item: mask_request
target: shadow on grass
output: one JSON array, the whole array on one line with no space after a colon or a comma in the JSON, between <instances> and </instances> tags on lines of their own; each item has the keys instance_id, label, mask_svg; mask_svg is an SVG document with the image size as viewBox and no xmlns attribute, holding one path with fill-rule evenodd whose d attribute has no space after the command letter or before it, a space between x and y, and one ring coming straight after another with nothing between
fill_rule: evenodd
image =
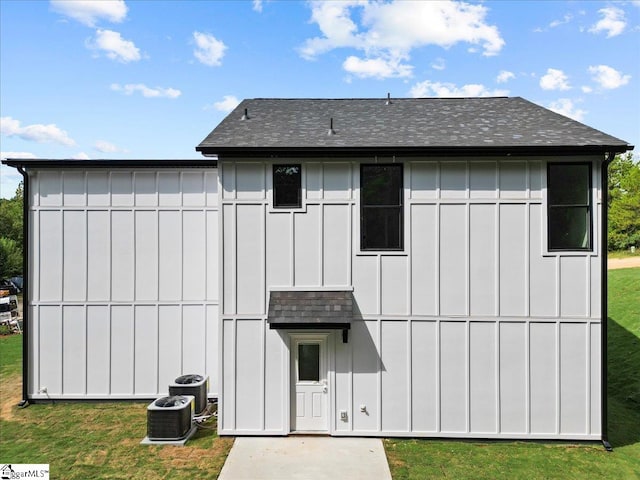
<instances>
[{"instance_id":1,"label":"shadow on grass","mask_svg":"<svg viewBox=\"0 0 640 480\"><path fill-rule=\"evenodd\" d=\"M609 316L608 323L608 423L609 440L613 447L618 447L630 445L640 442L640 379L638 375L638 367L640 363L640 338L622 326L614 319Z\"/></svg>"}]
</instances>

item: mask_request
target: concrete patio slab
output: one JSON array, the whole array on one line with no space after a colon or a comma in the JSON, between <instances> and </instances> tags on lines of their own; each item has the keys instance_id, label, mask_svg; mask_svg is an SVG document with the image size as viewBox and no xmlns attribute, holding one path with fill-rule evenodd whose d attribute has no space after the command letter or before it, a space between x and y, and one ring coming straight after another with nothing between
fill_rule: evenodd
<instances>
[{"instance_id":1,"label":"concrete patio slab","mask_svg":"<svg viewBox=\"0 0 640 480\"><path fill-rule=\"evenodd\" d=\"M345 478L352 480L391 480L391 476L381 439L375 438L353 438L302 436L288 437L241 437L237 438L219 476L219 480L317 480L328 479L335 480Z\"/></svg>"}]
</instances>

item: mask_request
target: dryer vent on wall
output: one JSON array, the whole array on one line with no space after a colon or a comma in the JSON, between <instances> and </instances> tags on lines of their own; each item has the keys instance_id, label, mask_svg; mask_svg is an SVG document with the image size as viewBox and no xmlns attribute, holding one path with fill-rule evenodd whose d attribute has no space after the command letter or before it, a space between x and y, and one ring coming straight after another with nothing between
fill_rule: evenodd
<instances>
[{"instance_id":1,"label":"dryer vent on wall","mask_svg":"<svg viewBox=\"0 0 640 480\"><path fill-rule=\"evenodd\" d=\"M197 415L204 411L207 406L208 401L207 396L209 380L209 376L205 377L195 374L189 374L187 375L183 375L175 379L174 383L169 385L169 395L190 395L195 397L195 411Z\"/></svg>"},{"instance_id":2,"label":"dryer vent on wall","mask_svg":"<svg viewBox=\"0 0 640 480\"><path fill-rule=\"evenodd\" d=\"M150 404L147 408L147 435L148 439L153 441L172 440L180 440L187 437L192 427L194 413L195 397L186 395L178 395L174 396L161 397Z\"/></svg>"}]
</instances>

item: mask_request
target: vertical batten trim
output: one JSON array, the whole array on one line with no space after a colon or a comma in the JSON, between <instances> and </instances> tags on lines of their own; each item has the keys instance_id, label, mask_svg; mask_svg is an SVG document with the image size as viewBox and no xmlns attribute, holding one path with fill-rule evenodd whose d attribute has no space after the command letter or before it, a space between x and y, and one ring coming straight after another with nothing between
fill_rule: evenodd
<instances>
[{"instance_id":1,"label":"vertical batten trim","mask_svg":"<svg viewBox=\"0 0 640 480\"><path fill-rule=\"evenodd\" d=\"M379 253L376 257L376 263L377 261L376 270L377 280L376 284L377 306L377 314L381 316L383 312L382 307L382 257Z\"/></svg>"},{"instance_id":2,"label":"vertical batten trim","mask_svg":"<svg viewBox=\"0 0 640 480\"><path fill-rule=\"evenodd\" d=\"M231 419L232 425L231 429L234 430L236 429L237 419L237 386L238 382L237 373L237 365L238 361L237 356L237 320L238 319L234 318L231 320L232 324L232 342L233 374L233 399L232 414ZM224 416L224 409L223 414Z\"/></svg>"},{"instance_id":3,"label":"vertical batten trim","mask_svg":"<svg viewBox=\"0 0 640 480\"><path fill-rule=\"evenodd\" d=\"M325 183L324 174L324 163L325 162L322 161L318 162L319 168L319 198L322 201L326 200L324 196L324 181Z\"/></svg>"},{"instance_id":4,"label":"vertical batten trim","mask_svg":"<svg viewBox=\"0 0 640 480\"><path fill-rule=\"evenodd\" d=\"M561 358L560 359L561 353L560 341L561 331L560 327L561 325L560 320L558 320L555 325L556 331L556 350L555 354L556 360L556 419L556 424L555 435L559 434L561 429Z\"/></svg>"},{"instance_id":5,"label":"vertical batten trim","mask_svg":"<svg viewBox=\"0 0 640 480\"><path fill-rule=\"evenodd\" d=\"M470 350L471 346L470 331L470 321L466 319L465 326L465 375L466 379L465 386L466 391L465 398L466 405L465 412L465 423L466 433L470 433L471 429L471 364L471 359Z\"/></svg>"},{"instance_id":6,"label":"vertical batten trim","mask_svg":"<svg viewBox=\"0 0 640 480\"><path fill-rule=\"evenodd\" d=\"M441 371L441 319L438 318L436 321L436 432L441 432L441 376L442 378Z\"/></svg>"},{"instance_id":7,"label":"vertical batten trim","mask_svg":"<svg viewBox=\"0 0 640 480\"><path fill-rule=\"evenodd\" d=\"M60 353L61 353L60 358L60 392L64 395L65 391L64 384L65 373L64 364L64 344L65 340L64 329L64 306L58 304L57 308L59 312L60 318L60 334L61 338Z\"/></svg>"},{"instance_id":8,"label":"vertical batten trim","mask_svg":"<svg viewBox=\"0 0 640 480\"><path fill-rule=\"evenodd\" d=\"M108 212L109 218L109 289L108 300L110 303L113 302L113 210L110 208Z\"/></svg>"},{"instance_id":9,"label":"vertical batten trim","mask_svg":"<svg viewBox=\"0 0 640 480\"><path fill-rule=\"evenodd\" d=\"M527 319L524 324L525 330L525 366L526 364L525 373L525 403L526 421L525 430L526 434L531 434L531 356L530 349L531 351L530 340L530 321Z\"/></svg>"},{"instance_id":10,"label":"vertical batten trim","mask_svg":"<svg viewBox=\"0 0 640 480\"><path fill-rule=\"evenodd\" d=\"M267 297L267 226L267 204L263 202L261 206L262 212L260 221L261 235L261 247L260 252L262 257L261 259L260 266L262 270L261 275L260 295L262 296L261 301L263 315L268 313L268 303L269 299Z\"/></svg>"},{"instance_id":11,"label":"vertical batten trim","mask_svg":"<svg viewBox=\"0 0 640 480\"><path fill-rule=\"evenodd\" d=\"M525 271L524 280L524 298L525 304L524 309L526 318L530 316L530 301L531 291L530 287L531 281L530 277L531 273L531 263L530 258L531 242L530 215L531 203L525 203L525 237L524 254L525 258L524 267Z\"/></svg>"},{"instance_id":12,"label":"vertical batten trim","mask_svg":"<svg viewBox=\"0 0 640 480\"><path fill-rule=\"evenodd\" d=\"M348 423L349 431L353 432L354 411L355 413L354 404L354 400L353 373L353 348L350 346L353 344L342 344L348 348L349 354L349 385L348 383L349 390L348 394L350 401L347 403L352 405L351 411L348 414ZM327 351L326 352L327 367L328 367L329 353L329 337L336 337L336 335L329 334L326 338L324 343L325 343ZM326 419L329 421L329 418Z\"/></svg>"},{"instance_id":13,"label":"vertical batten trim","mask_svg":"<svg viewBox=\"0 0 640 480\"><path fill-rule=\"evenodd\" d=\"M591 396L591 358L592 354L591 343L592 327L589 322L585 322L586 335L585 348L586 353L585 358L586 381L585 396L586 405L585 434L592 434L591 417L591 403L592 405Z\"/></svg>"},{"instance_id":14,"label":"vertical batten trim","mask_svg":"<svg viewBox=\"0 0 640 480\"><path fill-rule=\"evenodd\" d=\"M471 225L470 227L471 219L471 205L467 202L465 206L465 249L464 248L465 258L465 315L470 317L471 303L471 265L470 267L471 259ZM468 185L467 187L467 194L468 192Z\"/></svg>"},{"instance_id":15,"label":"vertical batten trim","mask_svg":"<svg viewBox=\"0 0 640 480\"><path fill-rule=\"evenodd\" d=\"M494 325L494 331L496 346L495 355L496 393L496 433L500 434L502 429L501 420L501 373L500 354L501 350L500 337L500 330L501 322L496 321Z\"/></svg>"},{"instance_id":16,"label":"vertical batten trim","mask_svg":"<svg viewBox=\"0 0 640 480\"><path fill-rule=\"evenodd\" d=\"M232 276L231 278L232 290L233 314L237 314L238 310L238 294L237 296L238 288L237 277L238 261L238 257L237 253L238 249L238 234L237 230L238 204L233 202L232 207L233 211L232 220L232 224L233 244L232 249L233 267L231 272ZM234 325L234 333L235 331L235 323ZM235 195L235 189L234 191L234 197Z\"/></svg>"},{"instance_id":17,"label":"vertical batten trim","mask_svg":"<svg viewBox=\"0 0 640 480\"><path fill-rule=\"evenodd\" d=\"M113 325L113 316L112 312L113 308L113 304L108 305L109 326L108 343L109 341L108 358L108 364L109 378L108 393L111 394L113 389L113 375L112 368L113 346L113 331L112 333Z\"/></svg>"},{"instance_id":18,"label":"vertical batten trim","mask_svg":"<svg viewBox=\"0 0 640 480\"><path fill-rule=\"evenodd\" d=\"M83 348L84 358L84 394L87 395L88 393L88 331L88 306L83 304L84 326L84 344Z\"/></svg>"},{"instance_id":19,"label":"vertical batten trim","mask_svg":"<svg viewBox=\"0 0 640 480\"><path fill-rule=\"evenodd\" d=\"M65 247L64 249L65 241L65 210L62 206L58 210L60 220L59 218L60 226L60 246L59 246L61 262L60 267L60 295L59 300L61 303L65 301ZM64 194L61 189L61 198Z\"/></svg>"},{"instance_id":20,"label":"vertical batten trim","mask_svg":"<svg viewBox=\"0 0 640 480\"><path fill-rule=\"evenodd\" d=\"M407 424L409 433L413 431L413 376L412 347L412 319L409 318L406 323L407 329L406 335L407 341L407 376L406 374L407 382Z\"/></svg>"},{"instance_id":21,"label":"vertical batten trim","mask_svg":"<svg viewBox=\"0 0 640 480\"><path fill-rule=\"evenodd\" d=\"M592 275L592 257L587 256L585 257L586 267L585 265L586 273L585 271L586 278L586 284L587 286L585 294L586 310L585 310L587 318L591 318L592 310L591 306L591 302L592 282L593 284Z\"/></svg>"},{"instance_id":22,"label":"vertical batten trim","mask_svg":"<svg viewBox=\"0 0 640 480\"><path fill-rule=\"evenodd\" d=\"M501 206L498 202L495 206L495 280L495 315L500 318L501 312L501 230L500 226L501 220ZM499 184L499 179L496 179L496 184Z\"/></svg>"},{"instance_id":23,"label":"vertical batten trim","mask_svg":"<svg viewBox=\"0 0 640 480\"><path fill-rule=\"evenodd\" d=\"M185 287L184 283L185 275L185 258L184 239L185 235L184 222L184 211L181 204L178 211L180 224L180 237L179 241L180 245L179 248L181 253L180 258L181 258L180 273L180 283L181 281L180 290L179 301L182 302L184 298ZM182 198L182 192L181 194L181 200ZM182 176L180 174L180 179Z\"/></svg>"},{"instance_id":24,"label":"vertical batten trim","mask_svg":"<svg viewBox=\"0 0 640 480\"><path fill-rule=\"evenodd\" d=\"M296 279L295 278L295 222L295 215L292 211L288 213L289 218L290 236L290 243L291 247L290 250L289 275L290 286L295 286Z\"/></svg>"},{"instance_id":25,"label":"vertical batten trim","mask_svg":"<svg viewBox=\"0 0 640 480\"><path fill-rule=\"evenodd\" d=\"M160 378L160 342L160 309L159 305L154 305L155 311L156 335L156 362L155 369L156 373L155 377L156 385L156 392L161 393L159 392Z\"/></svg>"},{"instance_id":26,"label":"vertical batten trim","mask_svg":"<svg viewBox=\"0 0 640 480\"><path fill-rule=\"evenodd\" d=\"M132 380L131 389L132 394L136 394L136 333L137 313L137 309L135 303L130 306L131 310L132 318L131 326L132 344L132 365L131 376Z\"/></svg>"},{"instance_id":27,"label":"vertical batten trim","mask_svg":"<svg viewBox=\"0 0 640 480\"><path fill-rule=\"evenodd\" d=\"M353 228L354 230L353 221L354 217L353 213L353 209L355 208L354 204L350 204L347 206L348 214L348 219L347 238L348 246L351 247L353 246ZM347 248L347 285L353 285L353 254L354 250L351 248Z\"/></svg>"},{"instance_id":28,"label":"vertical batten trim","mask_svg":"<svg viewBox=\"0 0 640 480\"><path fill-rule=\"evenodd\" d=\"M441 252L440 243L440 216L441 206L439 202L435 207L435 225L434 232L436 252L435 253L435 264L434 273L435 279L434 283L435 293L434 291L435 299L435 315L439 316L441 312L440 283Z\"/></svg>"},{"instance_id":29,"label":"vertical batten trim","mask_svg":"<svg viewBox=\"0 0 640 480\"><path fill-rule=\"evenodd\" d=\"M382 431L382 362L382 319L376 320L377 336L377 350L379 353L377 356L377 398L377 431Z\"/></svg>"},{"instance_id":30,"label":"vertical batten trim","mask_svg":"<svg viewBox=\"0 0 640 480\"><path fill-rule=\"evenodd\" d=\"M268 328L266 324L266 319L261 319L261 329L260 364L261 362L260 369L261 373L260 378L260 422L261 430L265 432L266 426L266 384L265 380L266 374L266 328Z\"/></svg>"},{"instance_id":31,"label":"vertical batten trim","mask_svg":"<svg viewBox=\"0 0 640 480\"><path fill-rule=\"evenodd\" d=\"M318 271L319 277L318 279L319 285L324 286L325 284L325 271L324 273L325 265L325 223L324 219L325 215L325 204L321 203L318 207L319 213L318 217L319 245L318 266L319 270Z\"/></svg>"},{"instance_id":32,"label":"vertical batten trim","mask_svg":"<svg viewBox=\"0 0 640 480\"><path fill-rule=\"evenodd\" d=\"M556 287L556 317L560 318L562 309L562 296L561 292L562 292L561 286L562 274L561 270L562 256L555 256L555 265Z\"/></svg>"},{"instance_id":33,"label":"vertical batten trim","mask_svg":"<svg viewBox=\"0 0 640 480\"><path fill-rule=\"evenodd\" d=\"M137 261L138 257L137 252L138 243L137 228L137 211L136 207L132 207L131 213L133 225L132 231L133 241L132 255L133 257L132 261L133 279L132 285L133 293L131 300L135 303L137 298ZM134 186L135 184L135 179L131 179Z\"/></svg>"}]
</instances>

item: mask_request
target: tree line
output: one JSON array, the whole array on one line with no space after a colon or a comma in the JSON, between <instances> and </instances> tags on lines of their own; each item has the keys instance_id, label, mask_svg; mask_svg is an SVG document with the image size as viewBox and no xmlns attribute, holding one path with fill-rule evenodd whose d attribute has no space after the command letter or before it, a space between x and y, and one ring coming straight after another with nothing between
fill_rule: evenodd
<instances>
[{"instance_id":1,"label":"tree line","mask_svg":"<svg viewBox=\"0 0 640 480\"><path fill-rule=\"evenodd\" d=\"M632 246L640 247L640 162L634 162L632 153L629 152L623 155L617 155L609 167L608 199L609 217L608 247L609 251L627 250ZM22 274L23 226L23 184L21 181L12 199L0 199L0 278L6 278Z\"/></svg>"}]
</instances>

